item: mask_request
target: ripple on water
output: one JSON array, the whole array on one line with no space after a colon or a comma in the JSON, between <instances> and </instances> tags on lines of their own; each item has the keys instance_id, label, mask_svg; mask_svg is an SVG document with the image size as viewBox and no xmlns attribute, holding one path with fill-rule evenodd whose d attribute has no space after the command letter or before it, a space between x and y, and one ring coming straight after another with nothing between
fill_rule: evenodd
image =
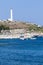
<instances>
[{"instance_id":1,"label":"ripple on water","mask_svg":"<svg viewBox=\"0 0 43 65\"><path fill-rule=\"evenodd\" d=\"M35 41L32 40L32 41L31 40L18 40L18 39L17 40L14 40L14 39L13 40L0 40L0 43L5 43L4 44L0 46L0 65L43 65L43 41L41 39L40 42L38 42L39 41L39 38L38 41L36 40ZM36 43L37 42L37 43ZM7 44L6 44L7 43Z\"/></svg>"}]
</instances>

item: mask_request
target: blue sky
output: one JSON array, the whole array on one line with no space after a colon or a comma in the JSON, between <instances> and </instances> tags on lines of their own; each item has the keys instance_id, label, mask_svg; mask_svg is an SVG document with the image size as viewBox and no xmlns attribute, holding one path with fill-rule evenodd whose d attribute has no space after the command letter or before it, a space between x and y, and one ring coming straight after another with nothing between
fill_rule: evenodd
<instances>
[{"instance_id":1,"label":"blue sky","mask_svg":"<svg viewBox=\"0 0 43 65\"><path fill-rule=\"evenodd\" d=\"M8 19L10 16L10 10L12 7L13 11L13 16L14 20L27 21L34 23L43 25L43 0L0 0L0 19Z\"/></svg>"}]
</instances>

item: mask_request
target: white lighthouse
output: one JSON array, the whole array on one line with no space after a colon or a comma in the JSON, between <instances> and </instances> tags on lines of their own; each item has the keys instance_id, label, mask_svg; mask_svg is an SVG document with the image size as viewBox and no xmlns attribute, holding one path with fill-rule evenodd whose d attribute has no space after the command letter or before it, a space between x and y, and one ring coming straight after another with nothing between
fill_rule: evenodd
<instances>
[{"instance_id":1,"label":"white lighthouse","mask_svg":"<svg viewBox=\"0 0 43 65\"><path fill-rule=\"evenodd\" d=\"M13 11L14 10L10 9L10 18L7 20L12 21L13 21Z\"/></svg>"}]
</instances>

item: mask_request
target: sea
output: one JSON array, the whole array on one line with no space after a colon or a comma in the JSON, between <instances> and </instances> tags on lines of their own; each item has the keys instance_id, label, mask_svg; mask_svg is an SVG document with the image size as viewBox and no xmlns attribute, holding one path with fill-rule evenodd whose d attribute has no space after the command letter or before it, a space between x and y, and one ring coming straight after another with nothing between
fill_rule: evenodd
<instances>
[{"instance_id":1,"label":"sea","mask_svg":"<svg viewBox=\"0 0 43 65\"><path fill-rule=\"evenodd\" d=\"M0 39L0 65L43 65L43 37L41 36L35 36L35 38L31 39L27 38L29 39L23 39L25 40L19 39Z\"/></svg>"}]
</instances>

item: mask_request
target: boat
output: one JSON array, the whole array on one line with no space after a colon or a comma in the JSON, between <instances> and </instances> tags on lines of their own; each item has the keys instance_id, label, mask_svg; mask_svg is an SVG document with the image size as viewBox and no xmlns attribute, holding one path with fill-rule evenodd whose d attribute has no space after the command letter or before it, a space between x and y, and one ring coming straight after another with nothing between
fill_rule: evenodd
<instances>
[{"instance_id":1,"label":"boat","mask_svg":"<svg viewBox=\"0 0 43 65\"><path fill-rule=\"evenodd\" d=\"M37 38L32 38L34 37L30 38L30 39L35 40Z\"/></svg>"}]
</instances>

